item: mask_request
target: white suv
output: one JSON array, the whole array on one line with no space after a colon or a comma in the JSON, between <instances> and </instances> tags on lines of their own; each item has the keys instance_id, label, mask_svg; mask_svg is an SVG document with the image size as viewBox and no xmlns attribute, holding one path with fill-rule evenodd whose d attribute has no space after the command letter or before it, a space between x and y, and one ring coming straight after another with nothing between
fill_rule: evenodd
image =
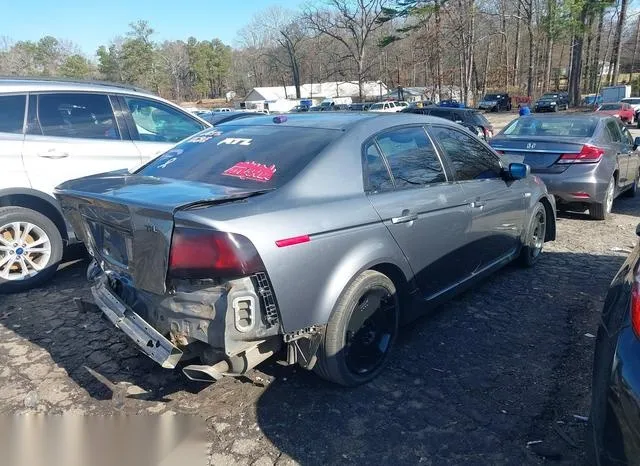
<instances>
[{"instance_id":1,"label":"white suv","mask_svg":"<svg viewBox=\"0 0 640 466\"><path fill-rule=\"evenodd\" d=\"M404 108L393 101L388 101L386 102L379 102L372 105L368 110L372 112L376 112L389 113L398 112Z\"/></svg>"},{"instance_id":2,"label":"white suv","mask_svg":"<svg viewBox=\"0 0 640 466\"><path fill-rule=\"evenodd\" d=\"M54 187L67 180L93 174L138 166L172 147L181 140L210 126L207 122L156 96L132 87L98 83L26 79L0 79L0 254L0 293L26 289L42 283L54 274L62 257L64 245L74 241L76 237L64 220L58 204L52 194Z\"/></svg>"}]
</instances>

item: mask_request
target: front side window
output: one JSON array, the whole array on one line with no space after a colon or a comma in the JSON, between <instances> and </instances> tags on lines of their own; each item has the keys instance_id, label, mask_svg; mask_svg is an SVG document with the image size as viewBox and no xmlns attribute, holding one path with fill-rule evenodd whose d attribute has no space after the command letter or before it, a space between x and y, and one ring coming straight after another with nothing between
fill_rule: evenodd
<instances>
[{"instance_id":1,"label":"front side window","mask_svg":"<svg viewBox=\"0 0 640 466\"><path fill-rule=\"evenodd\" d=\"M203 125L193 119L180 111L162 103L142 98L132 97L124 97L141 141L156 142L178 142L204 129Z\"/></svg>"},{"instance_id":2,"label":"front side window","mask_svg":"<svg viewBox=\"0 0 640 466\"><path fill-rule=\"evenodd\" d=\"M500 177L501 167L498 158L473 137L451 128L438 126L434 126L431 130L435 138L446 153L455 171L457 180L462 181L483 179Z\"/></svg>"},{"instance_id":3,"label":"front side window","mask_svg":"<svg viewBox=\"0 0 640 466\"><path fill-rule=\"evenodd\" d=\"M430 184L445 182L446 178L443 167L431 142L422 127L402 128L386 132L376 138L377 142L388 162L397 188L401 189L418 187Z\"/></svg>"},{"instance_id":4,"label":"front side window","mask_svg":"<svg viewBox=\"0 0 640 466\"><path fill-rule=\"evenodd\" d=\"M120 140L120 135L108 96L103 94L61 93L59 94L43 94L37 96L37 113L39 125L30 125L30 130L35 134L40 134L47 136L71 138Z\"/></svg>"},{"instance_id":5,"label":"front side window","mask_svg":"<svg viewBox=\"0 0 640 466\"><path fill-rule=\"evenodd\" d=\"M26 100L26 95L13 95L9 96L0 96L0 133L6 133L21 134L23 130Z\"/></svg>"}]
</instances>

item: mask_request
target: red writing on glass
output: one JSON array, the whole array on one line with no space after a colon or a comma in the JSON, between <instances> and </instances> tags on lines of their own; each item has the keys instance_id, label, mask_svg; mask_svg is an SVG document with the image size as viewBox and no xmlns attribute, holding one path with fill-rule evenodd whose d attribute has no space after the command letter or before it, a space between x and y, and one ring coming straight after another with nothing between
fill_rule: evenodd
<instances>
[{"instance_id":1,"label":"red writing on glass","mask_svg":"<svg viewBox=\"0 0 640 466\"><path fill-rule=\"evenodd\" d=\"M223 175L231 176L246 180L265 182L270 181L276 171L275 165L268 166L255 162L249 161L251 162L240 162L231 167L223 172Z\"/></svg>"}]
</instances>

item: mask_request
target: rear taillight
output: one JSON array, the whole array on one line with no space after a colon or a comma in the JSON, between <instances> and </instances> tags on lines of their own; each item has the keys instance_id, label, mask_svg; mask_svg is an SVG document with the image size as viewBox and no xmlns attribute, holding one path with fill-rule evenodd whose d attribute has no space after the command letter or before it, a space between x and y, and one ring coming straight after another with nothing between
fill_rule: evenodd
<instances>
[{"instance_id":1,"label":"rear taillight","mask_svg":"<svg viewBox=\"0 0 640 466\"><path fill-rule=\"evenodd\" d=\"M175 278L196 279L226 277L246 276L264 270L264 266L254 246L246 237L235 234L201 229L183 228L176 228L173 234L169 260L169 276Z\"/></svg>"},{"instance_id":2,"label":"rear taillight","mask_svg":"<svg viewBox=\"0 0 640 466\"><path fill-rule=\"evenodd\" d=\"M631 319L632 327L637 337L640 338L640 284L638 281L640 277L636 277L636 281L634 283L632 288L631 299Z\"/></svg>"},{"instance_id":3,"label":"rear taillight","mask_svg":"<svg viewBox=\"0 0 640 466\"><path fill-rule=\"evenodd\" d=\"M600 161L606 150L589 144L585 144L579 153L568 153L562 154L560 158L556 163L563 163L567 164L576 163L595 163Z\"/></svg>"},{"instance_id":4,"label":"rear taillight","mask_svg":"<svg viewBox=\"0 0 640 466\"><path fill-rule=\"evenodd\" d=\"M487 140L493 137L493 132L491 128L488 128L482 127L485 139L487 139Z\"/></svg>"}]
</instances>

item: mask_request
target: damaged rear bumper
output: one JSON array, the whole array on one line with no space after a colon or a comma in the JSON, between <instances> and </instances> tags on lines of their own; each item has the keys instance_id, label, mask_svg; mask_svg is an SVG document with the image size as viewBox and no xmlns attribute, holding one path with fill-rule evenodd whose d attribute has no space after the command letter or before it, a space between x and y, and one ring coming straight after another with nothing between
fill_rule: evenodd
<instances>
[{"instance_id":1,"label":"damaged rear bumper","mask_svg":"<svg viewBox=\"0 0 640 466\"><path fill-rule=\"evenodd\" d=\"M184 352L174 345L119 299L109 288L105 281L100 281L91 289L96 304L110 321L132 339L145 354L164 368L174 369Z\"/></svg>"}]
</instances>

